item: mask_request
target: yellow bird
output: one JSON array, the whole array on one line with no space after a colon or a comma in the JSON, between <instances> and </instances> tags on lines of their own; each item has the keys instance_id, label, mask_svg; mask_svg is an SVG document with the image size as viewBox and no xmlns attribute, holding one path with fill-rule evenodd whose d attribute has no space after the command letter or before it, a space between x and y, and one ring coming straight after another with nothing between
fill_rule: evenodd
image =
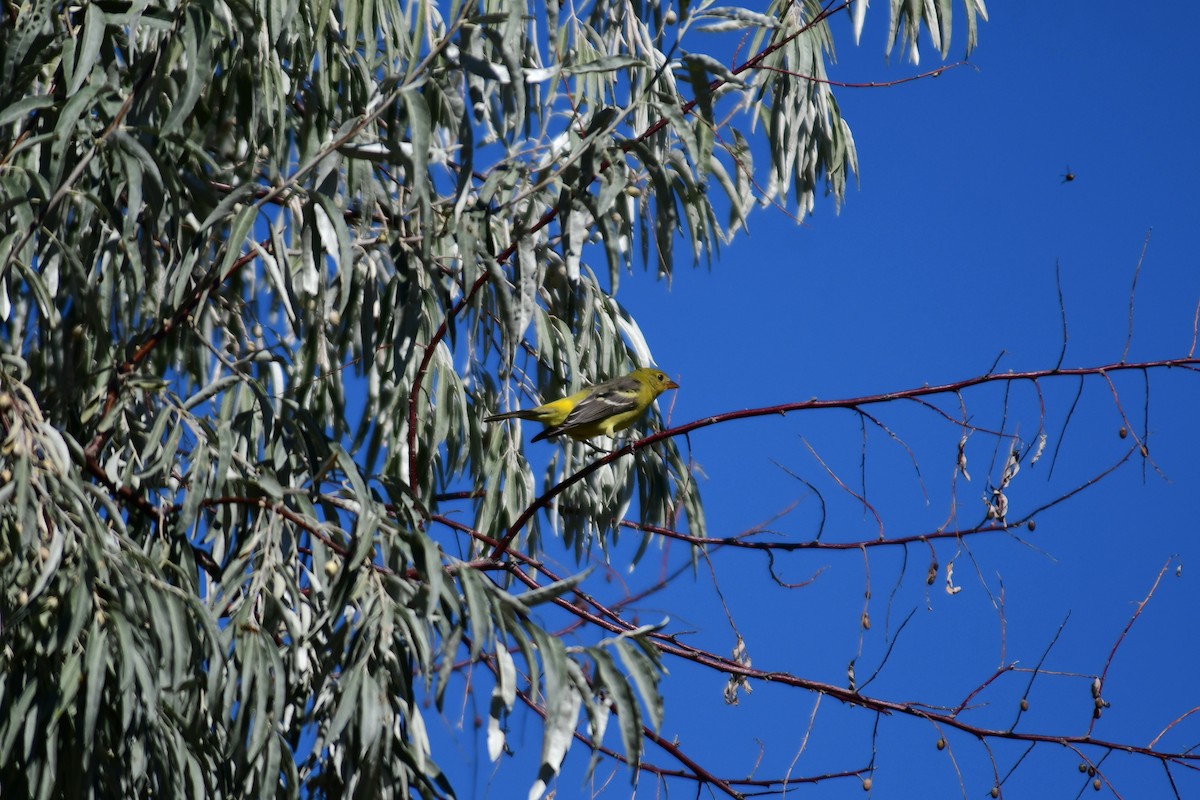
<instances>
[{"instance_id":1,"label":"yellow bird","mask_svg":"<svg viewBox=\"0 0 1200 800\"><path fill-rule=\"evenodd\" d=\"M572 395L529 409L509 412L486 417L484 423L516 418L538 421L546 425L545 429L533 438L534 442L564 434L576 440L582 440L601 435L610 436L629 427L640 418L655 399L666 390L678 388L678 384L668 378L664 371L652 368L640 368L627 375L588 387Z\"/></svg>"}]
</instances>

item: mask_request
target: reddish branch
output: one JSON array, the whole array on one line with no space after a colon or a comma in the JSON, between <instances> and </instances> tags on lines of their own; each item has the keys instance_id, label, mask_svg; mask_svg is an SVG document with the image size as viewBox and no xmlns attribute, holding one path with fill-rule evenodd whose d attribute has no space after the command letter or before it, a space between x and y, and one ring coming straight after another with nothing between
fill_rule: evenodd
<instances>
[{"instance_id":1,"label":"reddish branch","mask_svg":"<svg viewBox=\"0 0 1200 800\"><path fill-rule=\"evenodd\" d=\"M505 534L493 552L493 558L500 558L532 517L568 488L609 463L665 439L686 435L698 429L734 420L779 415L805 410L828 409L851 409L903 399L919 401L922 397L959 392L972 387L999 382L1030 381L1036 385L1038 381L1063 376L1107 375L1128 370L1146 372L1153 369L1178 368L1200 373L1200 358L1181 358L1158 361L1129 363L1123 362L1094 367L999 373L993 373L935 386L928 386L888 393L841 400L812 400L720 413L653 434L619 448L568 476L544 493L525 509ZM1097 478L1074 490L1079 491L1095 482Z\"/></svg>"},{"instance_id":2,"label":"reddish branch","mask_svg":"<svg viewBox=\"0 0 1200 800\"><path fill-rule=\"evenodd\" d=\"M1164 368L1179 368L1200 373L1200 358L1182 358L1142 362L1120 362L1094 367L1052 369L1020 372L992 373L935 386L927 386L883 394L843 400L812 400L723 413L708 417L651 435L635 444L645 446L661 440L687 434L695 430L731 420L786 414L794 411L814 409L847 408L884 403L899 399L916 399L933 395L959 392L965 389L990 383L1021 381L1036 381L1062 376L1087 376L1129 371L1145 371Z\"/></svg>"},{"instance_id":3,"label":"reddish branch","mask_svg":"<svg viewBox=\"0 0 1200 800\"><path fill-rule=\"evenodd\" d=\"M997 670L954 709L939 710L921 704L892 701L862 694L856 691L831 684L805 679L788 672L755 669L747 665L680 642L671 634L649 633L648 637L662 654L677 657L727 676L773 683L805 690L884 715L901 715L930 722L939 729L954 728L985 743L996 739L1037 744L1051 744L1066 748L1086 759L1082 749L1092 747L1109 752L1120 752L1153 758L1165 764L1174 763L1200 770L1200 754L1190 750L1171 752L1155 749L1154 745L1143 746L1096 738L1089 735L1061 735L982 727L962 720L959 715L969 709L970 698L976 696L999 677L1013 669L1011 665ZM560 597L553 601L559 608L608 634L617 635L631 633L636 627L589 599L597 614L590 611L584 604L574 603ZM536 578L517 569L510 574L533 590L541 587ZM547 580L556 582L562 579L543 565L536 569ZM1157 579L1146 599L1152 595L1158 584ZM731 782L713 784L723 789ZM647 736L652 741L659 743L657 736Z\"/></svg>"}]
</instances>

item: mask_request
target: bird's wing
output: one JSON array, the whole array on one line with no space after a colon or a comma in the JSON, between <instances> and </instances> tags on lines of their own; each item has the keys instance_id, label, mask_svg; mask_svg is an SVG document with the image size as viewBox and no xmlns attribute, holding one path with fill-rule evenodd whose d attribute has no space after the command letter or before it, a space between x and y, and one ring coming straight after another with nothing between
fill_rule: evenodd
<instances>
[{"instance_id":1,"label":"bird's wing","mask_svg":"<svg viewBox=\"0 0 1200 800\"><path fill-rule=\"evenodd\" d=\"M620 413L631 411L637 408L642 384L628 375L598 385L571 411L561 424L555 427L561 431L574 427L594 423Z\"/></svg>"}]
</instances>

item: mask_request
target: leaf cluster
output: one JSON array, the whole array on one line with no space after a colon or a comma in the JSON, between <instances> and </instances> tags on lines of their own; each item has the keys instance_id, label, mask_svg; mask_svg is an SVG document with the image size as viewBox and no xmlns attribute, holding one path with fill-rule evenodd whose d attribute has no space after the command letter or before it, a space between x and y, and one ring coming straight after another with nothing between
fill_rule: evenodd
<instances>
[{"instance_id":1,"label":"leaf cluster","mask_svg":"<svg viewBox=\"0 0 1200 800\"><path fill-rule=\"evenodd\" d=\"M652 361L651 346L616 297L620 279L639 264L669 278L682 250L697 264L743 227L754 204L792 199L806 213L822 183L839 200L857 157L825 77L831 9L776 1L763 14L699 3L679 14L661 3L524 4L262 0L107 0L76 5L26 0L5 7L14 25L0 26L0 784L14 796L185 794L216 796L333 794L450 796L453 789L432 758L421 698L441 704L449 679L467 665L491 664L496 685L489 738L498 757L502 722L520 692L546 714L542 785L556 773L583 708L594 745L616 711L627 758L637 764L645 725L661 720L658 655L641 631L558 640L531 610L578 588L529 566L554 535L581 560L610 545L624 516L705 533L697 482L673 440L663 440L574 478L589 453L580 445L555 452L539 481L513 427L481 428L485 412L558 394ZM706 31L716 45L744 32L763 55L741 65L682 47ZM760 181L749 141L761 125L771 164ZM471 526L450 520L465 503Z\"/></svg>"}]
</instances>

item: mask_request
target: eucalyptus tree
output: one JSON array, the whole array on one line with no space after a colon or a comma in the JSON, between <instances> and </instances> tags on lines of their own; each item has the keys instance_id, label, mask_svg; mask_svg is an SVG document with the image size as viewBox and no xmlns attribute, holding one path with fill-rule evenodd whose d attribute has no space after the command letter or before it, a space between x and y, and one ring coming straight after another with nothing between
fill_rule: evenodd
<instances>
[{"instance_id":1,"label":"eucalyptus tree","mask_svg":"<svg viewBox=\"0 0 1200 800\"><path fill-rule=\"evenodd\" d=\"M867 2L772 1L765 10L630 0L580 4L119 0L78 4L10 2L0 34L0 422L0 781L6 796L263 795L453 796L429 733L428 708L444 706L449 686L484 698L487 755L502 758L512 715L541 719L541 748L529 795L545 791L574 741L639 773L706 783L723 792L786 790L788 783L741 783L708 771L656 731L671 695L666 659L686 659L728 676L730 701L752 680L779 681L882 713L935 715L789 675L756 673L746 658L716 659L594 597L595 571L555 572L542 554L607 555L622 531L637 538L633 564L663 536L685 542L699 560L706 531L698 484L677 436L658 434L655 414L621 443L565 443L531 460L515 425L482 425L484 415L549 398L654 362L651 343L617 297L621 278L642 269L669 281L679 265L708 262L762 204L810 213L821 191L840 203L858 156L826 72L838 16L861 32ZM948 56L953 3L890 3L889 42L916 57L919 34ZM983 0L965 0L956 18L970 53ZM643 762L648 741L676 761L673 768Z\"/></svg>"}]
</instances>

